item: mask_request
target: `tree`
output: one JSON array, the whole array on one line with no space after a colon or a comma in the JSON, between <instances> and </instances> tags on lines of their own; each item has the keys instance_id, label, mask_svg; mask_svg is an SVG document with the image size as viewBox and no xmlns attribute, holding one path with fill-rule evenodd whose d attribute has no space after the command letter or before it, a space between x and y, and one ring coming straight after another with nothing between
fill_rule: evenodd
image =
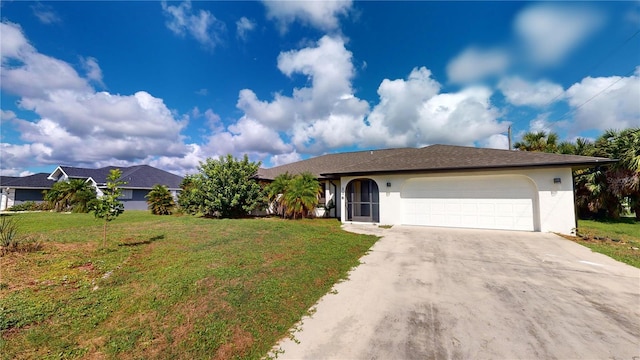
<instances>
[{"instance_id":1,"label":"tree","mask_svg":"<svg viewBox=\"0 0 640 360\"><path fill-rule=\"evenodd\" d=\"M538 132L528 132L523 135L522 140L514 144L514 148L518 150L525 151L545 152L552 153L558 152L558 134L551 132L540 131Z\"/></svg>"},{"instance_id":2,"label":"tree","mask_svg":"<svg viewBox=\"0 0 640 360\"><path fill-rule=\"evenodd\" d=\"M153 187L145 197L147 200L149 210L155 215L170 215L172 211L175 206L175 202L171 193L167 187L156 183Z\"/></svg>"},{"instance_id":3,"label":"tree","mask_svg":"<svg viewBox=\"0 0 640 360\"><path fill-rule=\"evenodd\" d=\"M190 214L194 215L200 212L201 206L204 202L204 201L200 196L201 193L199 184L198 183L199 177L195 175L186 175L183 179L180 186L181 190L178 196L178 205L181 211Z\"/></svg>"},{"instance_id":4,"label":"tree","mask_svg":"<svg viewBox=\"0 0 640 360\"><path fill-rule=\"evenodd\" d=\"M282 197L282 202L286 208L287 215L291 216L295 219L297 216L306 217L314 210L318 203L319 199L318 199L321 189L320 185L314 175L308 172L305 172L297 175L292 179L289 182Z\"/></svg>"},{"instance_id":5,"label":"tree","mask_svg":"<svg viewBox=\"0 0 640 360\"><path fill-rule=\"evenodd\" d=\"M107 184L106 189L103 190L103 195L90 203L90 209L96 218L100 218L104 220L103 233L103 246L106 246L107 230L107 224L115 219L124 212L124 204L118 199L122 194L121 186L126 184L126 182L120 180L122 173L119 169L112 169L107 178Z\"/></svg>"},{"instance_id":6,"label":"tree","mask_svg":"<svg viewBox=\"0 0 640 360\"><path fill-rule=\"evenodd\" d=\"M192 176L189 180L194 187L181 200L188 203L191 210L197 208L204 216L228 218L244 216L264 203L262 190L255 177L261 163L250 162L245 154L242 160L237 160L230 154L217 160L209 158L199 166L199 173Z\"/></svg>"},{"instance_id":7,"label":"tree","mask_svg":"<svg viewBox=\"0 0 640 360\"><path fill-rule=\"evenodd\" d=\"M287 190L293 177L292 175L287 172L286 173L278 175L270 184L265 187L265 190L267 197L268 202L273 206L277 215L284 217L286 212L286 208L283 200L283 195Z\"/></svg>"},{"instance_id":8,"label":"tree","mask_svg":"<svg viewBox=\"0 0 640 360\"><path fill-rule=\"evenodd\" d=\"M96 190L87 181L80 179L71 179L68 181L63 181L55 183L51 189L45 191L44 198L57 212L70 210L75 213L83 213L88 212L88 206L90 202L96 198Z\"/></svg>"}]
</instances>

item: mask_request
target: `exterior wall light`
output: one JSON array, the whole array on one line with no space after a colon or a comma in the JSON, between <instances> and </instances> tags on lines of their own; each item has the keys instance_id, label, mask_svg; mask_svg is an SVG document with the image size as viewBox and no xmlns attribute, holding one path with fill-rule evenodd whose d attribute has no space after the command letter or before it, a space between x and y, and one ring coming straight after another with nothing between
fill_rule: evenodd
<instances>
[{"instance_id":1,"label":"exterior wall light","mask_svg":"<svg viewBox=\"0 0 640 360\"><path fill-rule=\"evenodd\" d=\"M391 182L387 182L386 185L387 187L391 187Z\"/></svg>"},{"instance_id":2,"label":"exterior wall light","mask_svg":"<svg viewBox=\"0 0 640 360\"><path fill-rule=\"evenodd\" d=\"M554 178L553 181L554 184L560 184L561 182L561 178L557 177L558 178Z\"/></svg>"}]
</instances>

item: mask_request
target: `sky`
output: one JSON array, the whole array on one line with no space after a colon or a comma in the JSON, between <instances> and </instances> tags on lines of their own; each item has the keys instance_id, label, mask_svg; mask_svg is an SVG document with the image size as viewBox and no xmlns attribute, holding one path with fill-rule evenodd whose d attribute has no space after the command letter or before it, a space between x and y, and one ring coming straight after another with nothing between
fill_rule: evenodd
<instances>
[{"instance_id":1,"label":"sky","mask_svg":"<svg viewBox=\"0 0 640 360\"><path fill-rule=\"evenodd\" d=\"M0 175L18 176L53 171L57 165L93 167L147 164L181 175L197 172L200 162L228 154L261 162L267 168L327 153L442 144L508 149L508 129L511 125L514 143L527 131L554 131L564 140L594 139L605 130L640 126L640 1L610 2L569 2L301 1L208 1L158 2L55 1L47 2L1 1L0 6L1 100Z\"/></svg>"}]
</instances>

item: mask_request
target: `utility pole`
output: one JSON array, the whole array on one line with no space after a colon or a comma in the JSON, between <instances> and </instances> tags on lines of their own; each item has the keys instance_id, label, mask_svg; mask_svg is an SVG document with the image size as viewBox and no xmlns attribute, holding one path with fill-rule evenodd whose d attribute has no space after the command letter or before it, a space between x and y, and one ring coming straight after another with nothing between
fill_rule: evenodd
<instances>
[{"instance_id":1,"label":"utility pole","mask_svg":"<svg viewBox=\"0 0 640 360\"><path fill-rule=\"evenodd\" d=\"M512 150L512 132L511 125L509 125L508 130L508 149L511 150Z\"/></svg>"}]
</instances>

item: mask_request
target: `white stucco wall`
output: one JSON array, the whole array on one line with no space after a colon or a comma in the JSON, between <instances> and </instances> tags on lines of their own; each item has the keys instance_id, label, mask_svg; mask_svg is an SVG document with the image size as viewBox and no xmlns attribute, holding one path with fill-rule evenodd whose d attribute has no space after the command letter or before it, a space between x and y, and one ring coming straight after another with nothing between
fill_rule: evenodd
<instances>
[{"instance_id":1,"label":"white stucco wall","mask_svg":"<svg viewBox=\"0 0 640 360\"><path fill-rule=\"evenodd\" d=\"M340 183L340 209L346 209L345 190L349 181L360 178L366 178L374 180L378 185L380 196L380 224L403 224L403 201L401 197L402 189L408 179L419 177L437 177L476 176L509 175L519 175L530 179L537 195L533 202L534 218L534 227L536 231L571 234L575 227L575 216L572 173L570 168L552 168L550 169L529 169L502 171L489 171L467 172L436 174L377 175L366 177L361 176L355 177L342 177ZM342 222L346 222L346 214L342 211L341 216ZM561 178L561 183L554 183L554 178ZM387 187L388 182L391 186Z\"/></svg>"}]
</instances>

